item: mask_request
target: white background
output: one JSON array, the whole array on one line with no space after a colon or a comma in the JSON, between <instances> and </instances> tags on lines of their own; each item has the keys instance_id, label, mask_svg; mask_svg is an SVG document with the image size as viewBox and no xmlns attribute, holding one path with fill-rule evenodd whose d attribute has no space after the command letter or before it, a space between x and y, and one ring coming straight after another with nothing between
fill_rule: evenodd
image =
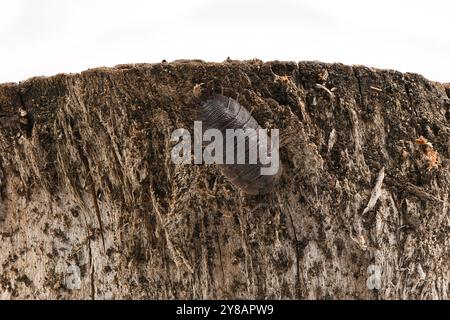
<instances>
[{"instance_id":1,"label":"white background","mask_svg":"<svg viewBox=\"0 0 450 320\"><path fill-rule=\"evenodd\" d=\"M428 0L424 1L378 0L369 1L345 0L262 1L226 0L213 1L203 0L180 1L168 0L158 2L135 0L120 1L106 0L1 0L0 5L0 82L19 81L33 76L50 75L62 72L79 72L88 68L120 64L196 58L208 61L224 61L228 56L234 59L290 60L294 61L311 60L357 64L420 73L432 80L450 83L450 0Z\"/></svg>"}]
</instances>

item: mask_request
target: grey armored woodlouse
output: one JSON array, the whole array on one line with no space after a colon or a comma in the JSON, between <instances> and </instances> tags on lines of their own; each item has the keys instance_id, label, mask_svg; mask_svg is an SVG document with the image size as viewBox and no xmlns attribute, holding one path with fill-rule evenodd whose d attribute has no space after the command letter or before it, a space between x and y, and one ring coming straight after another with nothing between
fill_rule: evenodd
<instances>
[{"instance_id":1,"label":"grey armored woodlouse","mask_svg":"<svg viewBox=\"0 0 450 320\"><path fill-rule=\"evenodd\" d=\"M201 105L199 119L203 125L203 130L210 129L219 129L225 137L226 129L242 129L251 128L257 130L261 128L257 122L251 115L248 110L233 99L219 94L215 94L203 100L205 102ZM247 194L256 195L265 194L271 191L280 178L282 171L281 160L277 174L273 175L261 175L260 170L263 166L259 161L255 164L225 164L220 164L218 166L223 175L228 178L231 182ZM249 147L247 143L245 149L246 156L248 160ZM270 151L270 138L267 145Z\"/></svg>"}]
</instances>

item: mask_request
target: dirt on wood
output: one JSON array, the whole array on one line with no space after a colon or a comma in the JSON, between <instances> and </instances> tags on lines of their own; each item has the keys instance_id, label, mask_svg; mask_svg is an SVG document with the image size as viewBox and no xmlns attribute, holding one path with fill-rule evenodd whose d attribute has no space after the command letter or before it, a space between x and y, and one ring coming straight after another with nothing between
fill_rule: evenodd
<instances>
[{"instance_id":1,"label":"dirt on wood","mask_svg":"<svg viewBox=\"0 0 450 320\"><path fill-rule=\"evenodd\" d=\"M223 63L207 63L200 61L178 61L171 63L127 65L89 70L80 74L65 74L0 85L0 299L173 299L254 299L449 299L450 226L449 205L450 179L450 87L414 74L356 66L315 62L272 62L227 60ZM174 165L170 160L171 133L175 128L193 128L192 110L198 108L193 89L197 86L237 99L263 127L281 129L280 151L283 173L278 187L267 196L247 196L222 176L216 166Z\"/></svg>"}]
</instances>

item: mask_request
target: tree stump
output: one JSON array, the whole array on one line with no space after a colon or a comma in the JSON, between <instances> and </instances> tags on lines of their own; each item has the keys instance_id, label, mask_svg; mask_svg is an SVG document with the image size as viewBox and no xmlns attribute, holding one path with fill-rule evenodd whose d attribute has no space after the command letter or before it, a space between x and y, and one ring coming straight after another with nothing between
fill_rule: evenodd
<instances>
[{"instance_id":1,"label":"tree stump","mask_svg":"<svg viewBox=\"0 0 450 320\"><path fill-rule=\"evenodd\" d=\"M449 299L450 226L449 205L450 179L450 102L448 86L426 80L421 75L356 66L310 62L227 61L223 63L207 63L195 60L169 63L125 65L89 70L80 74L65 74L0 85L0 298L7 299L415 299ZM277 189L267 196L248 196L229 183L214 166L174 165L170 160L171 133L175 128L193 128L192 112L197 106L193 89L199 85L238 100L264 128L280 128L280 155L284 171Z\"/></svg>"}]
</instances>

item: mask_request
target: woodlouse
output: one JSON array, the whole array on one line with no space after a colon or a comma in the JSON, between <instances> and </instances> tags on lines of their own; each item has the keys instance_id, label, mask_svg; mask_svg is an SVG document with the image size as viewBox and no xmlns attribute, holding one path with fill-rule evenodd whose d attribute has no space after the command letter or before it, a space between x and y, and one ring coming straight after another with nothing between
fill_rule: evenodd
<instances>
[{"instance_id":1,"label":"woodlouse","mask_svg":"<svg viewBox=\"0 0 450 320\"><path fill-rule=\"evenodd\" d=\"M262 129L246 108L241 105L234 99L217 94L215 94L204 100L200 110L200 114L199 119L202 123L204 131L208 129L218 129L225 138L227 129L245 129L250 128L255 130ZM245 164L219 164L218 166L223 175L228 178L231 182L243 191L248 194L254 195L265 194L271 191L280 178L282 170L280 161L277 173L273 175L261 175L261 167L269 167L263 164L258 160L256 164L249 164L247 160ZM246 142L245 149L246 159L248 159L249 149L249 144ZM268 139L268 150L270 150L270 139ZM236 151L236 141L234 141L234 146ZM258 144L262 143L258 139Z\"/></svg>"}]
</instances>

